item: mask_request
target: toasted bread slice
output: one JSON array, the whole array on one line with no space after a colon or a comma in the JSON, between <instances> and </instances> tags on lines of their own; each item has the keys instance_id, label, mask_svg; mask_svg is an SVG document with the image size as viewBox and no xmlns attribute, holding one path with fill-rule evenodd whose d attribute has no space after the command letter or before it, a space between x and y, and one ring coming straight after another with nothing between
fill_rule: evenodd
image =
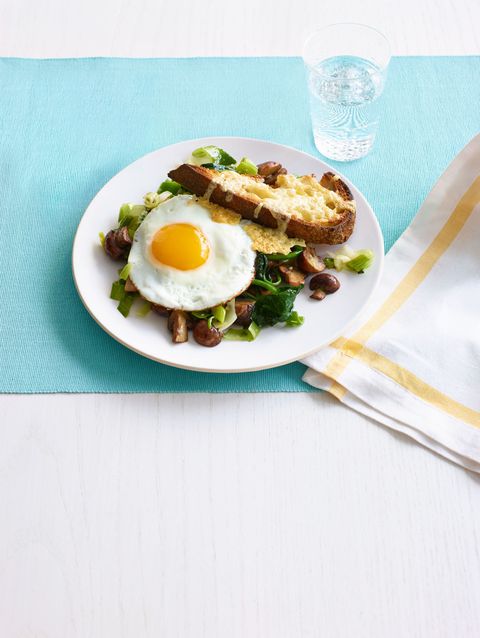
<instances>
[{"instance_id":1,"label":"toasted bread slice","mask_svg":"<svg viewBox=\"0 0 480 638\"><path fill-rule=\"evenodd\" d=\"M246 218L261 225L282 230L290 237L297 237L313 243L338 244L347 241L353 231L356 211L355 204L349 188L339 177L329 172L324 174L320 182L312 175L299 177L289 174L278 176L275 187L264 184L262 177L241 175L233 171L220 171L190 164L184 164L169 172L168 176L196 195L234 211Z\"/></svg>"}]
</instances>

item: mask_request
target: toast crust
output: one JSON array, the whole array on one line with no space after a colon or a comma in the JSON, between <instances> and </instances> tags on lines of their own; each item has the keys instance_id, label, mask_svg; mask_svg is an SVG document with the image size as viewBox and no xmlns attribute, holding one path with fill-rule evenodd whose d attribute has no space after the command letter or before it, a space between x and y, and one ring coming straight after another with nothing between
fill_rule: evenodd
<instances>
[{"instance_id":1,"label":"toast crust","mask_svg":"<svg viewBox=\"0 0 480 638\"><path fill-rule=\"evenodd\" d=\"M240 195L230 190L225 190L213 181L217 172L208 168L187 164L183 164L168 173L169 178L176 181L199 197L205 197L210 201L238 213L244 218L270 228L279 228L285 231L287 236L300 238L313 243L334 245L346 242L353 232L356 214L351 205L339 211L337 218L333 221L309 221L296 217L291 217L270 211L267 204L259 205L259 200L247 194ZM322 186L337 193L345 202L353 202L353 196L348 186L335 174L328 172L323 175L320 181ZM251 179L262 182L261 178L251 176Z\"/></svg>"}]
</instances>

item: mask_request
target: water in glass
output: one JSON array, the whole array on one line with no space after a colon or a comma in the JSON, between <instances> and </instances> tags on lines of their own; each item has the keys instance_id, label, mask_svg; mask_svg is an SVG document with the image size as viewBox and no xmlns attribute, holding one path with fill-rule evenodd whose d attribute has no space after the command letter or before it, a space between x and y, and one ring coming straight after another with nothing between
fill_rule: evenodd
<instances>
[{"instance_id":1,"label":"water in glass","mask_svg":"<svg viewBox=\"0 0 480 638\"><path fill-rule=\"evenodd\" d=\"M313 68L309 69L309 86L312 120L315 143L319 151L329 158L342 161L356 159L367 154L372 146L376 131L378 118L377 109L377 100L383 89L384 77L380 68L370 61L357 56L336 56L321 61Z\"/></svg>"}]
</instances>

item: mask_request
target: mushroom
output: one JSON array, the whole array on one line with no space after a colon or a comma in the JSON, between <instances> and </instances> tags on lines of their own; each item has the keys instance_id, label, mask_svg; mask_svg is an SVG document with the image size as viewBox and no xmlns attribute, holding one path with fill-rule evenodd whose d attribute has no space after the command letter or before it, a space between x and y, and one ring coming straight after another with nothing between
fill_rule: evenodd
<instances>
[{"instance_id":1,"label":"mushroom","mask_svg":"<svg viewBox=\"0 0 480 638\"><path fill-rule=\"evenodd\" d=\"M321 259L317 255L313 247L306 247L302 252L297 258L297 264L300 269L306 274L315 273L319 273L325 269L325 265Z\"/></svg>"},{"instance_id":2,"label":"mushroom","mask_svg":"<svg viewBox=\"0 0 480 638\"><path fill-rule=\"evenodd\" d=\"M125 282L125 284L124 288L125 292L138 292L138 289L129 276Z\"/></svg>"},{"instance_id":3,"label":"mushroom","mask_svg":"<svg viewBox=\"0 0 480 638\"><path fill-rule=\"evenodd\" d=\"M213 326L209 328L207 320L200 320L195 326L193 332L194 339L201 345L208 347L212 347L217 346L221 341L224 335L218 329Z\"/></svg>"},{"instance_id":4,"label":"mushroom","mask_svg":"<svg viewBox=\"0 0 480 638\"><path fill-rule=\"evenodd\" d=\"M187 313L182 310L172 310L169 316L168 321L168 327L172 334L172 341L175 343L182 343L188 341Z\"/></svg>"},{"instance_id":5,"label":"mushroom","mask_svg":"<svg viewBox=\"0 0 480 638\"><path fill-rule=\"evenodd\" d=\"M328 273L321 273L314 276L310 281L309 287L313 291L320 290L327 294L332 294L336 292L340 287L340 283L338 279L333 275Z\"/></svg>"},{"instance_id":6,"label":"mushroom","mask_svg":"<svg viewBox=\"0 0 480 638\"><path fill-rule=\"evenodd\" d=\"M251 322L251 318L255 302L256 301L250 300L235 300L235 311L237 316L236 323L244 327L248 327Z\"/></svg>"},{"instance_id":7,"label":"mushroom","mask_svg":"<svg viewBox=\"0 0 480 638\"><path fill-rule=\"evenodd\" d=\"M293 266L289 266L285 264L279 265L279 270L283 275L285 280L289 285L297 287L304 284L305 278L305 274L299 270L295 269Z\"/></svg>"}]
</instances>

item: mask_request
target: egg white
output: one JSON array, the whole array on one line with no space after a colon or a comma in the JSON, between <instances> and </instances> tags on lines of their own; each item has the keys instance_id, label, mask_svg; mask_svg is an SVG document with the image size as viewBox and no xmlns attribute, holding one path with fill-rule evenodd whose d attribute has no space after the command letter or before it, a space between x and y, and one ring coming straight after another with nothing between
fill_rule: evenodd
<instances>
[{"instance_id":1,"label":"egg white","mask_svg":"<svg viewBox=\"0 0 480 638\"><path fill-rule=\"evenodd\" d=\"M251 245L251 239L240 226L214 222L209 210L199 204L192 195L179 195L164 202L150 212L136 231L128 260L131 265L130 278L144 298L156 304L160 304L168 308L192 311L206 309L225 302L241 293L249 286L254 274L255 252ZM207 261L197 268L183 271L157 262L151 257L150 246L155 234L160 228L177 223L190 224L198 228L206 238L210 249Z\"/></svg>"}]
</instances>

